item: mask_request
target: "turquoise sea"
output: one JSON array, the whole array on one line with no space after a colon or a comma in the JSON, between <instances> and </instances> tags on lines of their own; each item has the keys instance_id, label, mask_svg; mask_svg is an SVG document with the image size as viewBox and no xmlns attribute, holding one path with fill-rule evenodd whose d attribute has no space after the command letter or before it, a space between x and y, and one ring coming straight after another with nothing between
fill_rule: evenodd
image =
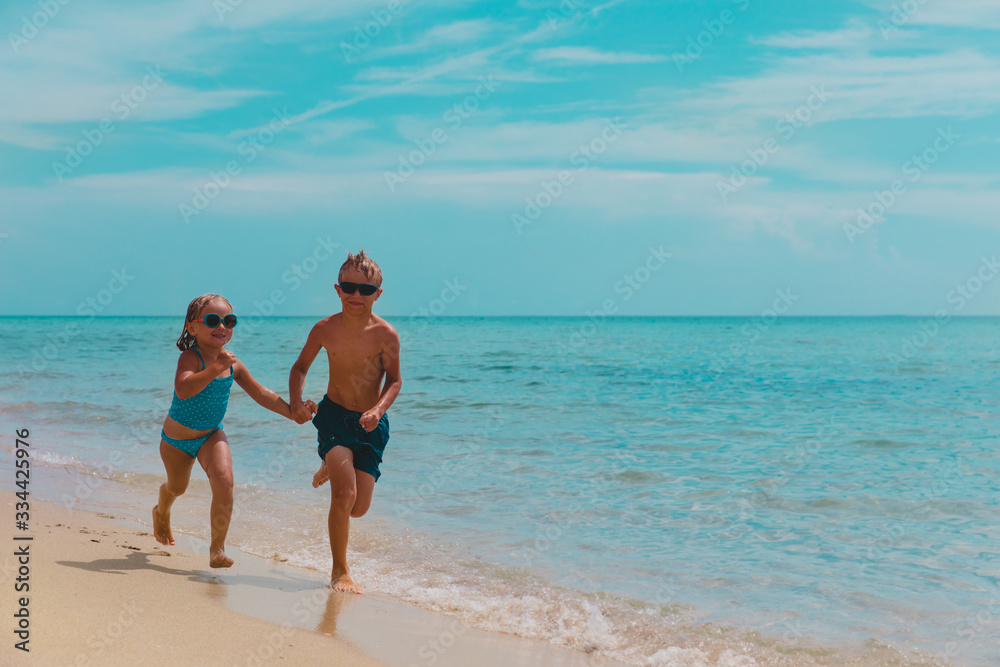
<instances>
[{"instance_id":1,"label":"turquoise sea","mask_svg":"<svg viewBox=\"0 0 1000 667\"><path fill-rule=\"evenodd\" d=\"M994 341L999 319L851 318L388 318L402 338L403 391L390 412L392 432L371 512L352 526L351 566L365 587L458 617L472 626L547 640L635 665L1000 665L1000 350ZM164 472L157 452L160 427L171 395L181 318L0 318L0 426L8 462L15 428L32 430L35 494L62 505L135 516L146 523ZM298 426L257 406L235 385L224 427L232 447L237 488L231 545L323 571L331 566L325 520L330 491L309 486L318 460L313 426ZM229 346L261 382L287 397L287 376L314 318L268 318L242 330ZM208 484L196 469L191 489L175 506L176 529L201 537L208 536ZM321 358L308 376L307 395L318 402L327 381Z\"/></svg>"}]
</instances>

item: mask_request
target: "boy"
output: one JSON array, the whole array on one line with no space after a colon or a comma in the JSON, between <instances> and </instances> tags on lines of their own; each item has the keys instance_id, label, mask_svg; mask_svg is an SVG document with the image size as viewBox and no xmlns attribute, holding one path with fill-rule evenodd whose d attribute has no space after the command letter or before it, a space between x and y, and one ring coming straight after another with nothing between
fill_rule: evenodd
<instances>
[{"instance_id":1,"label":"boy","mask_svg":"<svg viewBox=\"0 0 1000 667\"><path fill-rule=\"evenodd\" d=\"M312 413L302 397L306 373L322 347L326 349L329 361L328 389L312 421L318 430L319 456L323 462L313 481L314 488L329 480L331 484L331 503L328 524L333 563L330 587L342 592L363 593L351 577L346 558L350 518L364 516L370 505L375 483L380 475L379 466L389 433L389 423L385 414L399 393L401 386L399 357L400 345L398 334L387 322L372 313L372 306L381 294L381 268L361 250L357 255L350 254L340 269L336 290L342 302L342 311L320 321L313 327L289 377L290 403L295 418L310 418Z\"/></svg>"}]
</instances>

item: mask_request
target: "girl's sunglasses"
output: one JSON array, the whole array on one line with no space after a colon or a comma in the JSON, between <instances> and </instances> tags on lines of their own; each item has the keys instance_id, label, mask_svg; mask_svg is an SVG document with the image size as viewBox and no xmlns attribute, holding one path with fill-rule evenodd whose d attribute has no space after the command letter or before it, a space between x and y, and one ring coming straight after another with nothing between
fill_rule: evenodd
<instances>
[{"instance_id":1,"label":"girl's sunglasses","mask_svg":"<svg viewBox=\"0 0 1000 667\"><path fill-rule=\"evenodd\" d=\"M353 294L358 290L362 296L369 296L375 293L379 288L378 286L370 284L360 284L351 282L342 281L338 283L342 291L348 294Z\"/></svg>"},{"instance_id":2,"label":"girl's sunglasses","mask_svg":"<svg viewBox=\"0 0 1000 667\"><path fill-rule=\"evenodd\" d=\"M191 321L194 322L203 322L208 328L215 328L219 326L220 322L227 328L234 329L238 322L238 317L234 314L229 314L224 316L224 317L214 313L208 313L201 319Z\"/></svg>"}]
</instances>

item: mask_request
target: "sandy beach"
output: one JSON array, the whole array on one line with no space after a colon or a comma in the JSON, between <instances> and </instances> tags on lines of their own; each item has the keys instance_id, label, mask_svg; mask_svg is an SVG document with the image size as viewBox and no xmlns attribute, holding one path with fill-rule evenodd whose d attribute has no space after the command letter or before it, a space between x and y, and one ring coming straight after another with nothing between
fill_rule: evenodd
<instances>
[{"instance_id":1,"label":"sandy beach","mask_svg":"<svg viewBox=\"0 0 1000 667\"><path fill-rule=\"evenodd\" d=\"M130 0L2 2L0 136L0 568L0 665L389 665L393 667L1000 667L1000 223L1000 45L1000 0L812 2L612 0L413 2L409 0ZM158 544L167 512L176 546Z\"/></svg>"},{"instance_id":2,"label":"sandy beach","mask_svg":"<svg viewBox=\"0 0 1000 667\"><path fill-rule=\"evenodd\" d=\"M0 562L4 582L0 613L8 622L0 658L3 665L209 665L319 664L330 665L550 665L574 667L597 664L583 654L559 649L545 643L475 630L454 619L416 608L381 595L348 596L327 591L323 574L261 559L236 550L234 567L223 572L207 568L207 543L192 549L156 544L148 528L122 517L65 509L32 499L30 531L15 536L5 526L5 552ZM28 550L28 591L17 593L13 585L20 566L15 550ZM25 638L15 634L23 596L28 599L27 654L14 647ZM4 499L8 517L14 517L13 494ZM600 658L600 665L615 664Z\"/></svg>"}]
</instances>

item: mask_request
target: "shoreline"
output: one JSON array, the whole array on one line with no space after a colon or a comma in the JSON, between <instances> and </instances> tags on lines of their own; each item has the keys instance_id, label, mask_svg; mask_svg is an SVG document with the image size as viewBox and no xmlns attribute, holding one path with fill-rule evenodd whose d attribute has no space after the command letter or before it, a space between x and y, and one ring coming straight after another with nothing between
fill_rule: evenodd
<instances>
[{"instance_id":1,"label":"shoreline","mask_svg":"<svg viewBox=\"0 0 1000 667\"><path fill-rule=\"evenodd\" d=\"M323 573L267 560L233 548L234 567L220 571L208 568L207 541L184 537L184 545L164 546L155 542L150 528L127 517L75 509L68 515L61 507L32 498L29 541L7 543L30 545L30 591L16 594L10 586L0 601L0 615L10 620L18 610L20 596L27 596L29 654L15 648L16 635L8 635L0 654L5 665L29 659L35 664L56 665L152 664L226 664L260 665L288 659L290 664L387 665L553 665L559 667L588 667L621 665L613 660L562 649L545 642L469 628L458 619L416 607L382 594L351 595L329 591ZM18 566L11 548L0 561L4 581ZM4 498L8 514L13 517L15 498L12 492Z\"/></svg>"},{"instance_id":2,"label":"shoreline","mask_svg":"<svg viewBox=\"0 0 1000 667\"><path fill-rule=\"evenodd\" d=\"M331 651L339 658L335 664L382 664L418 667L541 665L560 667L615 667L627 664L672 667L815 667L824 666L881 667L886 664L941 665L937 660L897 651L891 642L875 639L834 647L806 636L780 637L746 628L700 623L669 607L656 614L628 606L629 600L564 598L558 589L510 588L510 572L502 573L503 583L484 596L450 598L446 559L455 555L444 551L419 558L355 563L368 594L361 596L330 595L324 571L296 562L298 552L259 547L268 530L261 524L238 540L231 530L228 552L237 564L226 571L208 568L208 542L189 529L204 523L209 498L207 485L193 480L188 495L187 521L175 522L176 546L164 547L155 541L147 514L153 503L150 481L140 474L131 479L106 477L59 464L33 467L31 499L32 532L43 526L50 547L38 538L33 556L47 559L46 568L66 576L32 573L38 582L73 594L41 601L39 608L73 633L50 633L51 641L78 648L71 656L66 646L45 647L41 664L76 665L80 646L102 652L97 662L84 651L79 664L135 664L143 642L104 641L96 626L78 627L81 609L91 606L93 618L125 617L118 626L132 627L121 591L138 591L138 599L157 599L168 588L180 612L162 613L142 626L140 634L166 645L190 643L187 631L163 635L163 627L195 628L193 636L239 648L240 656L223 650L223 662L243 665L270 664L289 655L301 664L329 664ZM253 632L205 634L195 615L225 619L225 624L242 632L252 620ZM2 535L13 533L15 493L3 496L9 514ZM11 655L13 639L0 650L0 664L20 664ZM0 615L12 613L14 592L0 597ZM411 599L410 590L432 595L432 605L426 607ZM191 653L182 662L197 665L209 660L201 653ZM377 535L364 550L370 559L382 546ZM10 570L10 556L0 552L0 573ZM497 613L514 632L491 625ZM86 572L87 563L96 570L81 583L72 577ZM11 480L14 471L5 458L0 467ZM570 637L577 645L562 646L551 639ZM160 658L176 660L176 653L156 653ZM247 652L254 646L266 659ZM51 500L63 492L63 504Z\"/></svg>"}]
</instances>

